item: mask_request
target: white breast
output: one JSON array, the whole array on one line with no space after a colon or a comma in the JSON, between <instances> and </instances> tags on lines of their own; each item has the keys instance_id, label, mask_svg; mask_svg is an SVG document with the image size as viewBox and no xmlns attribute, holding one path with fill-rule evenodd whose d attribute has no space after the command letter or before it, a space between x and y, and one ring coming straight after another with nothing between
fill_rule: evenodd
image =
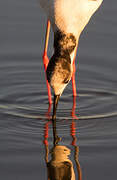
<instances>
[{"instance_id":1,"label":"white breast","mask_svg":"<svg viewBox=\"0 0 117 180\"><path fill-rule=\"evenodd\" d=\"M88 22L90 18L93 14L98 8L101 4L103 0L40 0L40 3L42 7L45 11L47 15L50 20L54 31L56 31L56 29L60 29L62 31L66 33L73 33L76 37L79 36L82 31Z\"/></svg>"}]
</instances>

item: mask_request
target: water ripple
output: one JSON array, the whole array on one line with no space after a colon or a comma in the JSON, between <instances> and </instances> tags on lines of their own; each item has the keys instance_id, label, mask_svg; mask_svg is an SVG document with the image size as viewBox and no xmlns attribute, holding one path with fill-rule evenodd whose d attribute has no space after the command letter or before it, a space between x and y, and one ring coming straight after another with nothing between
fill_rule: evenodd
<instances>
[{"instance_id":1,"label":"water ripple","mask_svg":"<svg viewBox=\"0 0 117 180\"><path fill-rule=\"evenodd\" d=\"M117 112L114 103L116 104L117 96L117 92L102 91L100 90L81 89L79 92L78 96L76 98L76 116L77 114L79 120L84 120L95 119L106 118L110 117L117 116ZM47 116L44 115L47 114L48 105L47 102L47 96L43 93L39 98L39 94L33 93L32 94L16 95L12 94L6 97L7 98L4 97L4 101L1 100L2 103L0 105L0 110L3 114L10 115L18 117L34 119L47 119ZM58 109L57 115L57 119L72 119L71 115L72 107L73 104L71 103L73 100L72 95L69 93L64 95L61 98ZM17 102L17 104L13 103L15 104L9 103L11 98L12 100L14 96L15 97L15 102ZM7 100L6 102L5 100L6 98Z\"/></svg>"}]
</instances>

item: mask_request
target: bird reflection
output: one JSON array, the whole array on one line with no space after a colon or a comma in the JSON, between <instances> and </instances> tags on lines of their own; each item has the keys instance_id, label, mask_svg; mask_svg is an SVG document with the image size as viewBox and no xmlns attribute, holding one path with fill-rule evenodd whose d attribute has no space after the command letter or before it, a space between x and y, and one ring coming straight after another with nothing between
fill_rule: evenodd
<instances>
[{"instance_id":1,"label":"bird reflection","mask_svg":"<svg viewBox=\"0 0 117 180\"><path fill-rule=\"evenodd\" d=\"M70 155L70 149L65 146L57 145L55 145L52 150L51 153L51 159L47 164L48 174L48 178L51 180L73 180L71 179L75 180L75 175L73 166L72 162L69 158L68 156Z\"/></svg>"},{"instance_id":2,"label":"bird reflection","mask_svg":"<svg viewBox=\"0 0 117 180\"><path fill-rule=\"evenodd\" d=\"M82 176L81 169L79 161L79 148L76 144L77 140L75 132L75 122L73 117L70 128L70 130L72 139L72 143L71 143L74 148L74 156L75 164L74 166L73 163L69 158L70 153L71 155L71 150L67 147L63 145L61 145L58 143L62 140L60 139L62 138L58 137L56 126L56 120L52 119L52 121L50 119L45 125L44 132L44 136L45 154L45 160L47 168L48 180L76 180L76 175L74 169L75 165L76 165L77 172L78 176L78 180L82 180ZM49 148L48 140L49 132L49 126L52 122L53 133L53 147L50 151ZM74 118L75 113L75 109L73 105L72 112ZM74 106L74 103L73 104Z\"/></svg>"}]
</instances>

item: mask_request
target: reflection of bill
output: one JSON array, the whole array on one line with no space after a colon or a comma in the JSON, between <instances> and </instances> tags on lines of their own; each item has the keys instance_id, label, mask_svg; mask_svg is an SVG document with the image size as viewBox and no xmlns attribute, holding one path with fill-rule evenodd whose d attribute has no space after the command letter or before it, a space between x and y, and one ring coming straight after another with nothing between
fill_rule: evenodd
<instances>
[{"instance_id":1,"label":"reflection of bill","mask_svg":"<svg viewBox=\"0 0 117 180\"><path fill-rule=\"evenodd\" d=\"M48 180L76 180L76 178L74 170L74 166L72 162L69 158L70 153L70 149L65 146L58 145L59 141L58 141L57 145L56 143L53 143L54 146L50 153L49 153L48 140L48 135L49 125L51 122L50 120L47 124L46 122L45 128L44 141L46 153L45 155L45 159L47 167L48 176ZM79 161L79 148L76 144L76 139L77 141L75 134L75 124L74 120L72 120L71 127L72 145L74 148L74 159L75 161L78 174L78 180L82 180L82 174ZM48 160L49 156L49 154L51 154L51 159L50 161ZM56 136L57 136L56 130L54 134ZM56 139L56 137L54 137L55 141Z\"/></svg>"}]
</instances>

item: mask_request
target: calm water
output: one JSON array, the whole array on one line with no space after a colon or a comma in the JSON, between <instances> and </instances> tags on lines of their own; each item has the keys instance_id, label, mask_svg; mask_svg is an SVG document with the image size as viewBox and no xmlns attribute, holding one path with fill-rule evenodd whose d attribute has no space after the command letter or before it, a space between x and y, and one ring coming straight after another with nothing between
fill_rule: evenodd
<instances>
[{"instance_id":1,"label":"calm water","mask_svg":"<svg viewBox=\"0 0 117 180\"><path fill-rule=\"evenodd\" d=\"M0 174L1 180L42 180L47 179L47 172L45 158L45 147L44 142L45 128L48 128L48 141L49 149L53 148L53 141L52 126L49 120L48 113L48 100L45 82L45 76L43 68L42 58L44 38L46 22L46 18L43 12L40 8L37 0L9 0L1 0L0 5ZM110 0L106 0L98 12L93 17L85 30L82 34L80 40L76 63L77 70L76 77L77 88L76 107L75 113L79 120L73 120L71 115L73 103L72 90L71 82L64 92L59 103L57 115L57 130L58 134L62 139L59 144L66 146L71 150L70 158L74 164L75 173L76 171L74 158L75 146L72 145L71 126L76 126L76 136L77 140L76 145L79 149L79 160L82 171L83 180L116 180L117 158L117 40L117 22L116 18L117 6L116 0L113 0L113 4ZM48 52L49 58L52 54L52 44L53 38L51 34L50 46Z\"/></svg>"}]
</instances>

